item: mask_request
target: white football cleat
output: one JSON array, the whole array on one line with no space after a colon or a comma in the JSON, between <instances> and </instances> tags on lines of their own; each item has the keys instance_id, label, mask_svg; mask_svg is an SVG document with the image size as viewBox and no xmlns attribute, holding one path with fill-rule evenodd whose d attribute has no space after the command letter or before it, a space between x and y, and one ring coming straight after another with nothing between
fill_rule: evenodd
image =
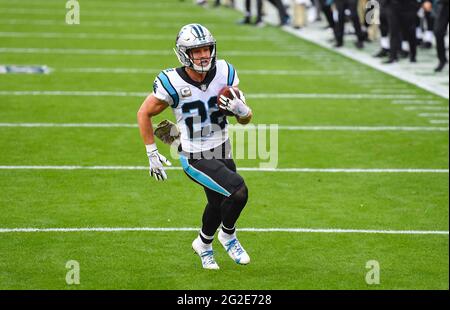
<instances>
[{"instance_id":1,"label":"white football cleat","mask_svg":"<svg viewBox=\"0 0 450 310\"><path fill-rule=\"evenodd\" d=\"M200 256L203 268L206 269L215 270L219 269L219 267L214 258L214 254L211 246L210 249L205 249L198 237L192 243L192 249Z\"/></svg>"},{"instance_id":2,"label":"white football cleat","mask_svg":"<svg viewBox=\"0 0 450 310\"><path fill-rule=\"evenodd\" d=\"M218 235L218 238L221 244L222 244L226 251L233 260L238 264L245 265L250 263L250 258L249 256L243 247L242 247L235 234L231 237L225 233L221 230L220 231Z\"/></svg>"}]
</instances>

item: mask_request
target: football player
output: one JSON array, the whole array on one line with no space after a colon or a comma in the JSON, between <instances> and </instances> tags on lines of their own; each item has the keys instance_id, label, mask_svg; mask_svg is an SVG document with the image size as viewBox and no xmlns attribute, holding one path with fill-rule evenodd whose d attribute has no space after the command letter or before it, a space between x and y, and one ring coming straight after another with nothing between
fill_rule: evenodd
<instances>
[{"instance_id":1,"label":"football player","mask_svg":"<svg viewBox=\"0 0 450 310\"><path fill-rule=\"evenodd\" d=\"M181 28L176 39L175 53L182 67L164 70L156 78L153 85L153 93L146 98L139 110L137 117L141 135L146 148L150 166L150 175L161 181L167 178L162 164L170 165L169 161L159 153L155 141L151 118L168 107L172 108L180 133L180 145L178 149L183 170L189 178L203 187L207 198L207 203L202 216L202 226L199 234L192 244L192 248L200 257L204 269L220 269L214 258L212 246L215 233L219 227L218 239L229 255L236 263L244 265L250 263L250 258L236 237L235 224L247 202L248 190L243 178L236 172L236 167L231 155L231 146L228 136L226 115L218 108L218 96L220 91L227 86L236 86L240 83L236 71L232 65L223 60L217 60L216 41L208 29L198 24L189 24ZM219 101L222 109L232 113L240 124L248 124L252 117L252 110L246 105L244 95L236 90L232 92L232 96L220 96Z\"/></svg>"}]
</instances>

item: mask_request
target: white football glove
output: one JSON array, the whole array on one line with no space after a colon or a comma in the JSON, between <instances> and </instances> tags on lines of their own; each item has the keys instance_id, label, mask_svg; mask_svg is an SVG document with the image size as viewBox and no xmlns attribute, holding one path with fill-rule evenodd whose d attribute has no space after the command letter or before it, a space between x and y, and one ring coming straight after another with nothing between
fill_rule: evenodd
<instances>
[{"instance_id":1,"label":"white football glove","mask_svg":"<svg viewBox=\"0 0 450 310\"><path fill-rule=\"evenodd\" d=\"M163 165L164 164L168 166L172 165L169 160L166 159L163 155L159 154L157 147L155 143L154 143L150 145L146 145L147 154L149 159L150 171L149 169L150 176L154 177L155 179L159 181L163 181L167 179L167 176L164 170Z\"/></svg>"},{"instance_id":2,"label":"white football glove","mask_svg":"<svg viewBox=\"0 0 450 310\"><path fill-rule=\"evenodd\" d=\"M250 114L250 109L245 103L245 98L243 93L239 89L240 99L237 96L233 88L230 88L230 91L233 97L233 99L228 98L223 95L221 95L219 99L220 103L220 107L229 111L239 117L245 117Z\"/></svg>"}]
</instances>

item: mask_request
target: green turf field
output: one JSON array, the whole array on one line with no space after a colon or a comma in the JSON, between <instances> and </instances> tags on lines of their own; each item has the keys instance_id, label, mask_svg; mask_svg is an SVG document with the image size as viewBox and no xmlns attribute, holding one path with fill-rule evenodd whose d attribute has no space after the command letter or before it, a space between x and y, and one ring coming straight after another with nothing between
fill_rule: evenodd
<instances>
[{"instance_id":1,"label":"green turf field","mask_svg":"<svg viewBox=\"0 0 450 310\"><path fill-rule=\"evenodd\" d=\"M176 0L81 1L81 25L65 25L65 0L0 0L0 65L46 65L52 70L50 74L0 74L0 289L449 289L449 178L448 101L409 84L269 26L261 29L236 25L242 13L226 8L206 9ZM165 183L156 183L144 168L148 162L136 125L136 113L159 70L180 65L171 49L181 26L190 22L202 23L216 36L219 56L234 64L241 80L240 87L247 95L247 103L253 108L255 124L278 124L278 171L258 171L261 160L237 159L237 167L256 169L240 171L249 188L249 201L238 223L238 228L276 228L329 229L325 232L241 231L238 236L253 260L249 266L240 266L231 261L216 240L215 247L219 271L205 271L190 247L196 231L131 231L11 232L11 228L198 228L206 201L203 190L184 175L176 158ZM366 261L377 260L380 266L380 285L366 284ZM80 285L67 285L65 279L69 259L80 263ZM64 169L60 166L111 166L107 169ZM171 111L167 110L155 119L174 118ZM160 152L167 155L170 149L159 143ZM295 168L326 169L305 172ZM338 233L336 229L350 229L354 232ZM58 124L73 124L68 127L54 127ZM138 167L134 170L120 170L124 167ZM355 173L346 169L363 169Z\"/></svg>"}]
</instances>

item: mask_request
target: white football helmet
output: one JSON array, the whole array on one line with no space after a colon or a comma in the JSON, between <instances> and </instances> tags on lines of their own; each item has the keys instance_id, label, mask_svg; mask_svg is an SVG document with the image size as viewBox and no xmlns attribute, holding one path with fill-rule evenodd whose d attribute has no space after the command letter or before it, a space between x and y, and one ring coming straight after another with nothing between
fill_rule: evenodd
<instances>
[{"instance_id":1,"label":"white football helmet","mask_svg":"<svg viewBox=\"0 0 450 310\"><path fill-rule=\"evenodd\" d=\"M183 66L189 67L193 69L198 72L206 72L210 70L215 67L216 61L216 42L214 38L208 29L203 26L199 24L189 24L184 26L183 26L178 34L176 41L176 47L174 50L176 54L178 59ZM209 46L211 51L211 60L207 66L202 66L196 65L190 55L189 50L196 48L203 47L205 46Z\"/></svg>"}]
</instances>

